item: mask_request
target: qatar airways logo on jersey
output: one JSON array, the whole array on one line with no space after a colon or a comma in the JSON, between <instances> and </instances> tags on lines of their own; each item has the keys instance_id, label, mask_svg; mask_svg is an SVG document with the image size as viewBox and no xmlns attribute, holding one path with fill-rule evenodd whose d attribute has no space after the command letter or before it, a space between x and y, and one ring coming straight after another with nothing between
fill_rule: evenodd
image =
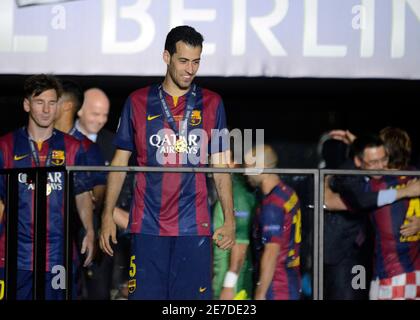
<instances>
[{"instance_id":1,"label":"qatar airways logo on jersey","mask_svg":"<svg viewBox=\"0 0 420 320\"><path fill-rule=\"evenodd\" d=\"M208 165L211 157L212 164L219 165L228 165L228 156L219 156L226 151L231 150L232 159L236 164L240 165L245 163L243 152L252 148L255 143L256 147L256 154L261 156L250 156L246 159L253 167L247 170L247 175L260 174L264 164L264 157L260 155L265 153L262 147L264 144L264 129L246 129L242 130L238 129L229 130L225 128L221 129L213 129L209 132L201 128L196 128L185 132L185 134L177 135L172 129L164 128L149 137L148 142L152 147L157 149L155 153L156 161L162 165L178 165L182 164L197 165L199 164Z\"/></svg>"},{"instance_id":2,"label":"qatar airways logo on jersey","mask_svg":"<svg viewBox=\"0 0 420 320\"><path fill-rule=\"evenodd\" d=\"M178 137L177 134L164 132L164 133L158 132L160 133L150 136L149 141L150 145L157 148L159 153L168 154L184 153L189 154L198 154L199 148L198 142L199 136L194 134L189 134L188 137L182 136Z\"/></svg>"},{"instance_id":3,"label":"qatar airways logo on jersey","mask_svg":"<svg viewBox=\"0 0 420 320\"><path fill-rule=\"evenodd\" d=\"M59 191L63 190L63 188L62 173L58 172L49 172L47 178L47 184L46 188L47 192L47 196L51 194L52 191ZM29 175L25 173L19 173L18 178L19 183L21 183L27 185L27 190L35 190L35 186L34 179Z\"/></svg>"}]
</instances>

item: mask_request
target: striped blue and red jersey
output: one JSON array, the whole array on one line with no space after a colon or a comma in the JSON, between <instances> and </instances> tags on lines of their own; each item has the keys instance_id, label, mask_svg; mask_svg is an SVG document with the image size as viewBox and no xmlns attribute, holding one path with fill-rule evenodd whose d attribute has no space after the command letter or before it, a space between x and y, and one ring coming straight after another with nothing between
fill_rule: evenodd
<instances>
[{"instance_id":1,"label":"striped blue and red jersey","mask_svg":"<svg viewBox=\"0 0 420 320\"><path fill-rule=\"evenodd\" d=\"M120 149L137 152L137 165L141 166L162 167L192 167L205 166L208 160L209 153L218 153L226 150L227 146L225 139L217 137L217 132L211 129L218 129L226 139L226 121L224 107L221 97L212 91L197 87L195 103L188 124L185 149L183 152L175 152L177 138L176 133L170 128L159 98L158 84L134 91L128 98L123 109L115 140L116 147ZM131 233L137 233L165 236L211 235L210 212L207 197L206 174L155 172L157 173L137 173L136 178L136 184L133 203L130 212L129 229ZM184 116L187 101L191 94L191 90L183 96L179 97L175 105L173 97L164 92L164 98L179 130L179 125Z\"/></svg>"},{"instance_id":2,"label":"striped blue and red jersey","mask_svg":"<svg viewBox=\"0 0 420 320\"><path fill-rule=\"evenodd\" d=\"M374 272L374 278L386 279L401 274L411 272L415 270L420 270L420 232L415 235L408 237L402 236L400 232L400 227L404 224L408 223L408 218L415 216L420 217L420 198L401 199L389 205L375 209L370 216L372 222L375 230L375 249ZM400 188L406 185L410 179L409 177L389 176L385 176L380 179L370 179L370 186L373 191L377 191L392 188Z\"/></svg>"},{"instance_id":3,"label":"striped blue and red jersey","mask_svg":"<svg viewBox=\"0 0 420 320\"><path fill-rule=\"evenodd\" d=\"M300 203L297 194L292 188L280 181L269 194L265 195L262 200L262 204L257 210L253 235L258 263L257 270L260 266L260 262L265 244L271 243L275 243L280 246L280 250L277 260L275 270L271 284L267 293L267 299L278 300L292 300L299 299L301 290L300 261L301 221L301 214Z\"/></svg>"},{"instance_id":4,"label":"striped blue and red jersey","mask_svg":"<svg viewBox=\"0 0 420 320\"><path fill-rule=\"evenodd\" d=\"M38 166L34 156L35 151L40 167L48 166L85 165L85 155L80 142L71 136L54 129L52 136L39 146L36 142L31 142L26 128L23 127L0 138L0 168L4 169L13 168L30 168ZM65 213L64 202L65 183L63 172L49 172L47 178L47 241L46 270L50 271L53 265L63 265L64 233L64 227L63 218ZM19 173L18 234L18 270L32 270L33 256L34 204L34 185L29 174ZM76 172L74 176L74 191L77 195L91 189L91 183L84 173ZM4 267L4 253L5 235L3 231L0 238L0 267ZM0 180L0 197L4 204L6 198L5 175ZM32 143L34 149L30 148Z\"/></svg>"},{"instance_id":5,"label":"striped blue and red jersey","mask_svg":"<svg viewBox=\"0 0 420 320\"><path fill-rule=\"evenodd\" d=\"M98 144L92 141L88 138L81 132L74 127L73 127L69 134L81 142L83 149L84 147L86 158L86 166L105 166L105 160ZM106 172L96 171L94 172L89 172L86 174L90 175L93 186L106 185L107 177Z\"/></svg>"}]
</instances>

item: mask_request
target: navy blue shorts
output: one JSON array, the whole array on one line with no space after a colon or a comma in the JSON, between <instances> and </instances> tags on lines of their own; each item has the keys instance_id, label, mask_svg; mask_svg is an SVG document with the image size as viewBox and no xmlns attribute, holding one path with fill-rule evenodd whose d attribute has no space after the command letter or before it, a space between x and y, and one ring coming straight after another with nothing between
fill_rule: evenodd
<instances>
[{"instance_id":1,"label":"navy blue shorts","mask_svg":"<svg viewBox=\"0 0 420 320\"><path fill-rule=\"evenodd\" d=\"M175 237L144 235L143 234L131 234L131 250L129 274L129 299L178 300L209 300L212 298L211 279L212 272L211 255L211 238L208 236L183 236Z\"/></svg>"},{"instance_id":2,"label":"navy blue shorts","mask_svg":"<svg viewBox=\"0 0 420 320\"><path fill-rule=\"evenodd\" d=\"M17 300L32 300L32 271L24 270L18 270L17 279ZM58 288L54 288L55 284L59 284L55 277L58 275L50 272L46 272L45 277L45 300L64 300L65 295L65 290ZM0 267L0 301L4 296L5 284L4 286L5 273L4 275L5 269ZM76 287L75 274L73 277L73 292L74 298L76 297L75 293Z\"/></svg>"}]
</instances>

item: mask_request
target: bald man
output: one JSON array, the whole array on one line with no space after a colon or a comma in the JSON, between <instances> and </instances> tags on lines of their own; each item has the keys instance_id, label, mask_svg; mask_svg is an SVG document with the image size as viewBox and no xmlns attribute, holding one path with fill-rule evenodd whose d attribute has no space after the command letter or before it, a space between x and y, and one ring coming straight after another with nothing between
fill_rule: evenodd
<instances>
[{"instance_id":1,"label":"bald man","mask_svg":"<svg viewBox=\"0 0 420 320\"><path fill-rule=\"evenodd\" d=\"M84 101L82 107L77 114L79 118L76 125L79 130L88 137L92 141L96 142L97 136L99 132L104 126L108 119L110 104L109 100L107 96L101 89L97 88L92 88L85 91L84 96Z\"/></svg>"},{"instance_id":2,"label":"bald man","mask_svg":"<svg viewBox=\"0 0 420 320\"><path fill-rule=\"evenodd\" d=\"M257 216L253 234L256 252L258 280L255 291L255 299L260 300L300 300L301 292L300 259L299 253L301 238L301 212L298 196L292 188L283 183L278 174L263 174L249 175L247 177L251 185L259 188L264 195L260 206L257 210ZM263 164L265 168L275 168L278 161L277 155L271 146L266 145L262 146L263 152L255 153L260 147L254 148L245 154L245 167L254 168L259 164Z\"/></svg>"}]
</instances>

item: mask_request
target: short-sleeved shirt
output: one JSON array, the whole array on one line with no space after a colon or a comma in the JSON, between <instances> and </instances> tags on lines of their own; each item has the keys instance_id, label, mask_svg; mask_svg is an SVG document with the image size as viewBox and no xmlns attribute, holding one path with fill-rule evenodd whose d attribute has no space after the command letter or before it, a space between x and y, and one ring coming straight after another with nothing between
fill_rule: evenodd
<instances>
[{"instance_id":1,"label":"short-sleeved shirt","mask_svg":"<svg viewBox=\"0 0 420 320\"><path fill-rule=\"evenodd\" d=\"M75 127L68 133L80 141L85 151L86 157L86 166L105 166L105 160L98 144L90 140L81 132ZM93 186L106 185L107 177L105 172L96 171L94 172L89 172Z\"/></svg>"},{"instance_id":2,"label":"short-sleeved shirt","mask_svg":"<svg viewBox=\"0 0 420 320\"><path fill-rule=\"evenodd\" d=\"M117 148L130 151L137 151L137 166L166 167L195 167L204 166L207 161L209 153L218 153L226 150L227 146L224 139L219 136L226 137L226 121L223 103L219 95L211 91L197 87L193 109L189 120L184 148L177 152L177 136L169 124L160 100L158 85L154 85L134 91L126 101L115 138L115 144ZM137 173L133 204L130 211L129 227L130 233L137 233L165 236L211 235L211 221L207 198L206 178L204 174L182 173L148 173ZM164 98L179 131L179 124L183 119L187 103L191 98L191 90L183 96L179 97L175 106L173 97L163 92ZM213 129L220 130L216 133ZM220 144L215 143L222 140ZM215 134L219 132L220 136Z\"/></svg>"},{"instance_id":3,"label":"short-sleeved shirt","mask_svg":"<svg viewBox=\"0 0 420 320\"><path fill-rule=\"evenodd\" d=\"M400 230L401 225L409 223L408 218L415 216L420 217L420 198L402 199L391 204L373 210L370 217L375 230L375 250L374 273L374 278L385 279L390 278L405 273L409 273L415 271L420 271L420 232L415 235L407 237L401 235ZM392 188L399 188L405 186L410 179L409 177L389 176L385 176L380 179L370 179L370 186L373 191L377 191Z\"/></svg>"},{"instance_id":4,"label":"short-sleeved shirt","mask_svg":"<svg viewBox=\"0 0 420 320\"><path fill-rule=\"evenodd\" d=\"M301 231L301 213L299 200L295 191L281 181L277 184L269 194L264 196L261 207L257 209L256 222L253 235L255 239L257 254L257 260L260 260L264 249L264 245L271 243L275 243L280 245L280 251L278 255L275 271L267 298L276 300L293 299L299 299L301 289L300 280L300 253Z\"/></svg>"},{"instance_id":5,"label":"short-sleeved shirt","mask_svg":"<svg viewBox=\"0 0 420 320\"><path fill-rule=\"evenodd\" d=\"M81 146L80 142L71 136L56 130L49 139L43 142L41 148L36 147L37 143L31 142L25 126L0 138L0 169L17 168L30 168L39 166L35 161L34 151L41 167L47 166L86 165L84 150ZM49 172L47 178L47 243L46 270L50 271L53 265L63 265L64 231L64 222L63 218L65 213L64 198L65 184L63 172ZM19 197L18 254L18 269L25 270L32 270L34 229L34 185L29 174L19 173ZM74 174L74 193L79 194L90 190L92 183L83 173L78 172ZM0 236L0 267L4 266L4 253L5 235L3 230ZM0 197L5 204L6 194L5 176L0 177Z\"/></svg>"}]
</instances>

